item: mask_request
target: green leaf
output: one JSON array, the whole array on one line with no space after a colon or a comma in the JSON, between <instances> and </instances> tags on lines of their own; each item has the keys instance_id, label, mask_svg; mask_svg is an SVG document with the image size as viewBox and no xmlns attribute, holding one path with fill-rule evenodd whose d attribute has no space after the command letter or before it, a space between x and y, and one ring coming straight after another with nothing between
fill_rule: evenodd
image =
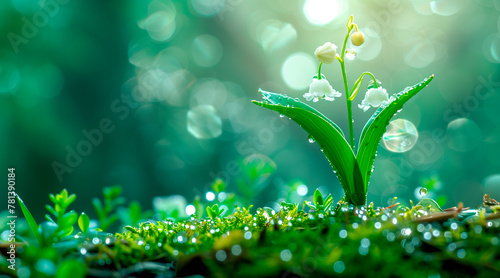
<instances>
[{"instance_id":1,"label":"green leaf","mask_svg":"<svg viewBox=\"0 0 500 278\"><path fill-rule=\"evenodd\" d=\"M69 260L63 261L59 266L55 277L58 278L73 277L71 278L81 278L85 277L87 273L87 269L84 263L81 261L75 259L71 259Z\"/></svg>"},{"instance_id":2,"label":"green leaf","mask_svg":"<svg viewBox=\"0 0 500 278\"><path fill-rule=\"evenodd\" d=\"M66 208L68 206L75 201L76 197L76 194L71 194L67 199L65 203Z\"/></svg>"},{"instance_id":3,"label":"green leaf","mask_svg":"<svg viewBox=\"0 0 500 278\"><path fill-rule=\"evenodd\" d=\"M85 236L89 227L90 221L89 217L83 212L82 212L78 219L78 225L80 229L83 233Z\"/></svg>"},{"instance_id":4,"label":"green leaf","mask_svg":"<svg viewBox=\"0 0 500 278\"><path fill-rule=\"evenodd\" d=\"M207 206L206 210L209 217L213 219L214 217L215 219L215 215L211 208L208 206Z\"/></svg>"},{"instance_id":5,"label":"green leaf","mask_svg":"<svg viewBox=\"0 0 500 278\"><path fill-rule=\"evenodd\" d=\"M141 207L140 203L136 201L132 201L130 204L129 209L129 214L132 221L133 222L135 223L139 221L141 217Z\"/></svg>"},{"instance_id":6,"label":"green leaf","mask_svg":"<svg viewBox=\"0 0 500 278\"><path fill-rule=\"evenodd\" d=\"M56 224L56 223L51 217L49 214L46 214L45 217L45 219L51 222Z\"/></svg>"},{"instance_id":7,"label":"green leaf","mask_svg":"<svg viewBox=\"0 0 500 278\"><path fill-rule=\"evenodd\" d=\"M135 234L138 234L138 232L134 227L130 226L126 226L122 228L124 229L131 232Z\"/></svg>"},{"instance_id":8,"label":"green leaf","mask_svg":"<svg viewBox=\"0 0 500 278\"><path fill-rule=\"evenodd\" d=\"M226 186L225 182L220 178L216 178L218 179L215 179L212 185L213 190L217 193L224 191L224 190Z\"/></svg>"},{"instance_id":9,"label":"green leaf","mask_svg":"<svg viewBox=\"0 0 500 278\"><path fill-rule=\"evenodd\" d=\"M57 216L57 214L55 210L52 206L48 205L46 205L46 209L51 213L56 216Z\"/></svg>"},{"instance_id":10,"label":"green leaf","mask_svg":"<svg viewBox=\"0 0 500 278\"><path fill-rule=\"evenodd\" d=\"M49 198L53 203L57 203L56 197L52 194L49 194Z\"/></svg>"},{"instance_id":11,"label":"green leaf","mask_svg":"<svg viewBox=\"0 0 500 278\"><path fill-rule=\"evenodd\" d=\"M67 236L71 234L73 232L74 228L73 226L66 226L68 227L64 227L64 229L60 232L58 233L58 237L62 237Z\"/></svg>"},{"instance_id":12,"label":"green leaf","mask_svg":"<svg viewBox=\"0 0 500 278\"><path fill-rule=\"evenodd\" d=\"M61 200L65 201L66 199L67 201L68 196L68 192L67 189L63 189L60 194L61 198L60 196Z\"/></svg>"},{"instance_id":13,"label":"green leaf","mask_svg":"<svg viewBox=\"0 0 500 278\"><path fill-rule=\"evenodd\" d=\"M97 214L98 214L99 218L103 218L106 216L103 213L103 209L101 201L97 198L93 198L92 201L92 203Z\"/></svg>"},{"instance_id":14,"label":"green leaf","mask_svg":"<svg viewBox=\"0 0 500 278\"><path fill-rule=\"evenodd\" d=\"M61 219L61 223L57 223L59 224L59 226L65 227L74 225L77 220L78 216L77 213L73 210L70 211L64 214L63 218Z\"/></svg>"},{"instance_id":15,"label":"green leaf","mask_svg":"<svg viewBox=\"0 0 500 278\"><path fill-rule=\"evenodd\" d=\"M263 96L263 102L253 101L253 103L285 115L297 123L317 142L336 173L345 192L348 199L355 205L364 205L365 201L365 194L360 194L353 199L353 195L355 188L355 182L363 179L360 177L354 177L355 157L351 148L345 139L344 135L338 126L329 119L313 108L295 99L282 95L264 91L260 91Z\"/></svg>"},{"instance_id":16,"label":"green leaf","mask_svg":"<svg viewBox=\"0 0 500 278\"><path fill-rule=\"evenodd\" d=\"M218 204L214 204L212 207L212 210L215 215L218 216L220 211L219 208Z\"/></svg>"},{"instance_id":17,"label":"green leaf","mask_svg":"<svg viewBox=\"0 0 500 278\"><path fill-rule=\"evenodd\" d=\"M323 198L321 193L317 188L314 194L313 199L313 200L316 207L322 206L323 204Z\"/></svg>"},{"instance_id":18,"label":"green leaf","mask_svg":"<svg viewBox=\"0 0 500 278\"><path fill-rule=\"evenodd\" d=\"M425 79L421 82L411 87L407 88L401 92L393 96L394 100L387 106L380 106L375 112L364 127L360 137L360 143L358 152L356 158L359 164L359 168L364 179L364 190L366 193L376 153L380 140L385 132L387 126L392 118L402 107L404 103L405 103L430 83L435 75L431 75L430 77Z\"/></svg>"},{"instance_id":19,"label":"green leaf","mask_svg":"<svg viewBox=\"0 0 500 278\"><path fill-rule=\"evenodd\" d=\"M105 187L103 190L103 194L105 198L109 200L113 200L117 198L121 195L122 191L122 188L119 186L115 186L111 187Z\"/></svg>"},{"instance_id":20,"label":"green leaf","mask_svg":"<svg viewBox=\"0 0 500 278\"><path fill-rule=\"evenodd\" d=\"M40 247L42 246L42 238L38 230L38 225L29 210L24 203L20 197L16 194L17 199L23 213L27 221L30 228L34 235L37 240Z\"/></svg>"}]
</instances>

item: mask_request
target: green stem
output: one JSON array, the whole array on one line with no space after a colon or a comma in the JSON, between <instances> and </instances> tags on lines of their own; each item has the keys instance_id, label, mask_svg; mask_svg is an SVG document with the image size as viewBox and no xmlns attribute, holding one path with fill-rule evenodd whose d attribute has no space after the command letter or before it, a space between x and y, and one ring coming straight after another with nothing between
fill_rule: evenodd
<instances>
[{"instance_id":1,"label":"green stem","mask_svg":"<svg viewBox=\"0 0 500 278\"><path fill-rule=\"evenodd\" d=\"M349 94L349 98L352 102L356 96L358 92L358 90L361 85L364 75L368 75L372 77L374 83L374 87L377 88L378 88L377 80L376 79L374 75L370 72L363 72L355 83Z\"/></svg>"},{"instance_id":2,"label":"green stem","mask_svg":"<svg viewBox=\"0 0 500 278\"><path fill-rule=\"evenodd\" d=\"M343 78L345 88L346 100L347 110L348 114L349 136L349 142L352 149L354 152L354 142L353 129L352 108L352 102L349 98L348 93L349 95L349 90L347 80L345 68L344 58L346 45L351 31L353 27L349 28L348 27L348 31L344 41L341 53L340 61Z\"/></svg>"},{"instance_id":3,"label":"green stem","mask_svg":"<svg viewBox=\"0 0 500 278\"><path fill-rule=\"evenodd\" d=\"M318 74L317 77L319 81L321 78L321 69L323 62L320 62L318 70Z\"/></svg>"}]
</instances>

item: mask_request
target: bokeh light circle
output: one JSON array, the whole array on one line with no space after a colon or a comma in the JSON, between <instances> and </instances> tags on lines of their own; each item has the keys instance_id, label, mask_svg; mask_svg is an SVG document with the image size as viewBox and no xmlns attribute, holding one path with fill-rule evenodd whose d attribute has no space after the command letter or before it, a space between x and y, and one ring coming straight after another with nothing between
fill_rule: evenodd
<instances>
[{"instance_id":1,"label":"bokeh light circle","mask_svg":"<svg viewBox=\"0 0 500 278\"><path fill-rule=\"evenodd\" d=\"M297 32L292 24L279 21L275 19L271 19L260 22L257 26L256 29L256 37L258 41L261 45L264 50L271 52L275 50L279 49L289 44L297 39Z\"/></svg>"},{"instance_id":2,"label":"bokeh light circle","mask_svg":"<svg viewBox=\"0 0 500 278\"><path fill-rule=\"evenodd\" d=\"M151 39L161 42L168 41L172 36L174 32L176 27L175 18L175 12L159 11L152 14L146 19L140 22L139 23L139 27L147 31Z\"/></svg>"},{"instance_id":3,"label":"bokeh light circle","mask_svg":"<svg viewBox=\"0 0 500 278\"><path fill-rule=\"evenodd\" d=\"M483 53L487 60L494 63L500 63L500 34L493 34L489 36L483 41L482 47Z\"/></svg>"},{"instance_id":4,"label":"bokeh light circle","mask_svg":"<svg viewBox=\"0 0 500 278\"><path fill-rule=\"evenodd\" d=\"M365 61L369 61L375 59L380 53L382 49L382 42L379 35L373 29L369 28L363 28L359 29L364 33L365 40L364 44L356 48L357 52L356 58Z\"/></svg>"},{"instance_id":5,"label":"bokeh light circle","mask_svg":"<svg viewBox=\"0 0 500 278\"><path fill-rule=\"evenodd\" d=\"M199 15L203 16L207 16L207 17L215 15L222 11L224 9L226 2L225 0L216 0L218 1L210 0L191 0L190 2L191 6L195 12Z\"/></svg>"},{"instance_id":6,"label":"bokeh light circle","mask_svg":"<svg viewBox=\"0 0 500 278\"><path fill-rule=\"evenodd\" d=\"M193 85L191 97L190 102L191 107L194 107L205 104L206 105L210 105L219 110L225 103L227 93L226 88L223 83L216 79L202 79Z\"/></svg>"},{"instance_id":7,"label":"bokeh light circle","mask_svg":"<svg viewBox=\"0 0 500 278\"><path fill-rule=\"evenodd\" d=\"M325 25L329 23L335 19L339 15L342 10L342 2L335 0L306 0L303 7L303 11L306 18L309 22L315 25Z\"/></svg>"},{"instance_id":8,"label":"bokeh light circle","mask_svg":"<svg viewBox=\"0 0 500 278\"><path fill-rule=\"evenodd\" d=\"M469 0L435 0L430 3L431 10L436 14L443 16L449 16L453 15L457 13L465 7L468 1Z\"/></svg>"},{"instance_id":9,"label":"bokeh light circle","mask_svg":"<svg viewBox=\"0 0 500 278\"><path fill-rule=\"evenodd\" d=\"M312 78L316 71L317 62L310 56L305 53L299 52L291 55L286 59L282 66L281 73L283 79L288 86L293 89L298 90L302 90L306 89L310 85Z\"/></svg>"},{"instance_id":10,"label":"bokeh light circle","mask_svg":"<svg viewBox=\"0 0 500 278\"><path fill-rule=\"evenodd\" d=\"M412 5L416 12L423 15L429 15L433 14L433 12L431 6L431 2L434 2L431 0L412 0Z\"/></svg>"},{"instance_id":11,"label":"bokeh light circle","mask_svg":"<svg viewBox=\"0 0 500 278\"><path fill-rule=\"evenodd\" d=\"M219 116L218 116L214 107L209 105L200 105L188 111L187 116L187 129L195 138L200 139L209 139L219 137L222 133L222 121Z\"/></svg>"},{"instance_id":12,"label":"bokeh light circle","mask_svg":"<svg viewBox=\"0 0 500 278\"><path fill-rule=\"evenodd\" d=\"M428 40L415 39L409 41L406 46L406 49L410 49L405 57L405 62L410 66L416 68L423 68L427 66L435 60L436 56L436 51L433 44Z\"/></svg>"},{"instance_id":13,"label":"bokeh light circle","mask_svg":"<svg viewBox=\"0 0 500 278\"><path fill-rule=\"evenodd\" d=\"M477 124L473 121L469 119L465 118L459 118L450 122L447 127L448 143L447 141L448 147L456 151L462 152L466 152L472 150L478 146L482 139L482 133L480 129Z\"/></svg>"},{"instance_id":14,"label":"bokeh light circle","mask_svg":"<svg viewBox=\"0 0 500 278\"><path fill-rule=\"evenodd\" d=\"M484 193L489 194L494 198L499 198L500 196L500 174L495 174L487 177L483 180L483 189Z\"/></svg>"},{"instance_id":15,"label":"bokeh light circle","mask_svg":"<svg viewBox=\"0 0 500 278\"><path fill-rule=\"evenodd\" d=\"M215 65L219 62L222 57L223 52L222 45L219 40L215 37L207 34L204 34L197 37L193 40L191 49L193 58L196 63L202 67L211 67Z\"/></svg>"},{"instance_id":16,"label":"bokeh light circle","mask_svg":"<svg viewBox=\"0 0 500 278\"><path fill-rule=\"evenodd\" d=\"M0 93L5 93L9 92L15 88L16 88L20 80L20 74L18 69L15 64L11 63L2 63L4 64L0 64Z\"/></svg>"},{"instance_id":17,"label":"bokeh light circle","mask_svg":"<svg viewBox=\"0 0 500 278\"><path fill-rule=\"evenodd\" d=\"M58 68L51 64L46 64L37 69L35 73L39 86L40 96L47 98L51 98L57 96L61 91L63 87L64 79L62 72Z\"/></svg>"}]
</instances>

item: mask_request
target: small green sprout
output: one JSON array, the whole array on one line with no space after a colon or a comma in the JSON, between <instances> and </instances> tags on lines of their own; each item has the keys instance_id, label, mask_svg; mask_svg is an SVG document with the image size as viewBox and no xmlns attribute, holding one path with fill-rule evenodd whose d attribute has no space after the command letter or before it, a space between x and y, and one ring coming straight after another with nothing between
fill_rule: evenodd
<instances>
[{"instance_id":1,"label":"small green sprout","mask_svg":"<svg viewBox=\"0 0 500 278\"><path fill-rule=\"evenodd\" d=\"M316 102L320 100L333 101L342 94L333 88L321 71L323 63L330 64L337 60L341 67L347 110L349 133L347 137L337 124L310 106L299 100L285 95L259 90L264 100L252 102L258 105L277 112L288 117L300 125L309 135L309 141L318 143L321 149L337 175L345 193L345 201L356 206L366 206L366 196L376 154L379 143L392 117L401 110L404 104L429 84L434 76L432 75L419 83L405 89L399 93L390 96L371 72L362 72L349 90L346 69L346 60L353 59L356 54L355 49L346 49L349 37L353 45L357 46L364 43L364 36L351 16L347 22L347 32L341 50L337 54L337 45L328 42L317 48L315 54L319 62L318 73L314 77L309 89L303 96L307 100ZM365 111L373 107L377 109L365 125L360 135L357 148L354 144L352 103L360 90L364 77L369 77L372 81L367 87L367 92L358 107Z\"/></svg>"},{"instance_id":2,"label":"small green sprout","mask_svg":"<svg viewBox=\"0 0 500 278\"><path fill-rule=\"evenodd\" d=\"M97 214L99 223L101 229L105 231L109 228L109 226L115 222L118 218L117 214L113 212L116 207L125 203L125 199L120 196L122 191L121 187L117 186L107 187L103 188L104 202L97 198L93 198L92 202Z\"/></svg>"},{"instance_id":3,"label":"small green sprout","mask_svg":"<svg viewBox=\"0 0 500 278\"><path fill-rule=\"evenodd\" d=\"M145 220L153 215L153 212L149 210L147 211L142 211L142 207L138 201L131 201L129 206L128 208L124 207L120 207L117 209L117 213L119 218L123 225L134 225L134 226L139 224L141 220Z\"/></svg>"},{"instance_id":4,"label":"small green sprout","mask_svg":"<svg viewBox=\"0 0 500 278\"><path fill-rule=\"evenodd\" d=\"M329 211L333 204L333 199L330 193L326 198L323 198L322 194L321 193L317 188L313 196L313 204L309 204L309 202L307 205L315 210L320 212L324 212Z\"/></svg>"},{"instance_id":5,"label":"small green sprout","mask_svg":"<svg viewBox=\"0 0 500 278\"><path fill-rule=\"evenodd\" d=\"M61 237L69 235L73 232L73 226L77 220L77 213L73 210L66 212L67 207L74 202L76 198L75 194L68 195L68 191L64 188L60 193L56 195L50 194L49 196L50 200L54 203L54 206L46 205L46 209L55 217L55 221L49 214L44 215L46 219L56 225L57 225L56 234L55 236L60 238Z\"/></svg>"},{"instance_id":6,"label":"small green sprout","mask_svg":"<svg viewBox=\"0 0 500 278\"><path fill-rule=\"evenodd\" d=\"M219 208L218 204L215 204L211 207L207 206L206 210L209 217L213 219L221 217L226 213L227 209L225 209Z\"/></svg>"},{"instance_id":7,"label":"small green sprout","mask_svg":"<svg viewBox=\"0 0 500 278\"><path fill-rule=\"evenodd\" d=\"M226 186L225 182L220 178L218 178L213 182L212 187L215 193L223 192L225 190Z\"/></svg>"}]
</instances>

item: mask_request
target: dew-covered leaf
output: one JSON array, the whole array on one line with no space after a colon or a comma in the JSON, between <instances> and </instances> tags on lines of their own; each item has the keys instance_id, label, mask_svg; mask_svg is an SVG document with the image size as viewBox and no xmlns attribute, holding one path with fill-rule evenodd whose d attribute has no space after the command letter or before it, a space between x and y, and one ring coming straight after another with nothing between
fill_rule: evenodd
<instances>
[{"instance_id":1,"label":"dew-covered leaf","mask_svg":"<svg viewBox=\"0 0 500 278\"><path fill-rule=\"evenodd\" d=\"M385 132L388 125L392 117L402 108L404 103L405 103L429 84L435 75L432 75L421 82L411 87L407 88L401 92L393 96L394 100L390 102L388 106L380 106L375 112L366 124L361 134L359 148L356 157L362 175L364 179L365 192L368 186L370 176L372 171L372 167L380 140Z\"/></svg>"},{"instance_id":2,"label":"dew-covered leaf","mask_svg":"<svg viewBox=\"0 0 500 278\"><path fill-rule=\"evenodd\" d=\"M348 199L351 199L353 193L355 188L355 182L363 179L360 177L354 177L355 157L352 150L339 127L329 119L313 108L306 104L296 99L283 95L264 91L260 91L263 97L263 101L253 101L253 103L277 112L289 118L299 124L320 147L336 173L343 187ZM351 201L356 205L364 205L364 193L363 196L358 196L358 199Z\"/></svg>"}]
</instances>

